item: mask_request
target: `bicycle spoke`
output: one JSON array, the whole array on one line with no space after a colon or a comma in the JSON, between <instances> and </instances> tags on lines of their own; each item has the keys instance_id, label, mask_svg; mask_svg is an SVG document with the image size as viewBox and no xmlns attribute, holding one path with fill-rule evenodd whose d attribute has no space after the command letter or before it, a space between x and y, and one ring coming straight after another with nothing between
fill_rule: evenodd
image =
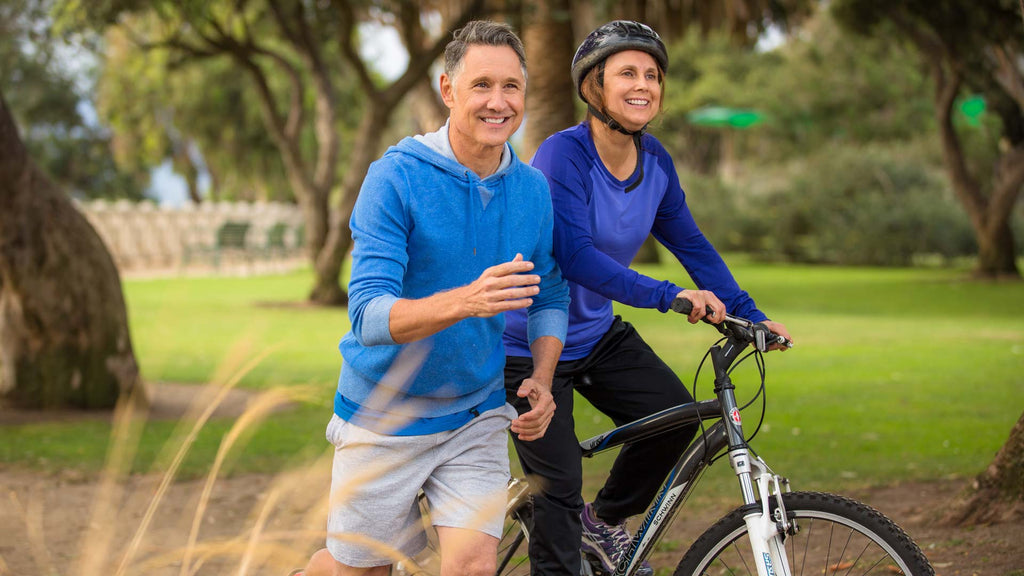
<instances>
[{"instance_id":1,"label":"bicycle spoke","mask_svg":"<svg viewBox=\"0 0 1024 576\"><path fill-rule=\"evenodd\" d=\"M802 561L801 566L800 576L803 576L803 571L806 566L808 549L809 547L813 530L815 523L813 518L809 522L809 526L807 530L807 534L804 549L804 553Z\"/></svg>"},{"instance_id":2,"label":"bicycle spoke","mask_svg":"<svg viewBox=\"0 0 1024 576\"><path fill-rule=\"evenodd\" d=\"M736 549L739 557L745 569L747 574L753 574L757 572L752 572L747 564L746 559L746 554L741 553L735 543L733 545Z\"/></svg>"},{"instance_id":3,"label":"bicycle spoke","mask_svg":"<svg viewBox=\"0 0 1024 576\"><path fill-rule=\"evenodd\" d=\"M846 574L846 576L850 576L854 568L859 564L865 553L871 545L871 542L867 541L862 549L853 562Z\"/></svg>"},{"instance_id":4,"label":"bicycle spoke","mask_svg":"<svg viewBox=\"0 0 1024 576\"><path fill-rule=\"evenodd\" d=\"M833 495L814 493L792 493L786 495L786 508L798 524L798 530L787 536L783 545L793 576L889 576L896 568L906 576L934 576L934 572L919 549L897 526L876 511L854 501ZM740 572L741 566L749 574L755 574L750 568L762 560L755 557L750 547L743 509L737 509L719 522L698 539L680 562L675 576L698 574L718 575L722 567L731 574Z\"/></svg>"}]
</instances>

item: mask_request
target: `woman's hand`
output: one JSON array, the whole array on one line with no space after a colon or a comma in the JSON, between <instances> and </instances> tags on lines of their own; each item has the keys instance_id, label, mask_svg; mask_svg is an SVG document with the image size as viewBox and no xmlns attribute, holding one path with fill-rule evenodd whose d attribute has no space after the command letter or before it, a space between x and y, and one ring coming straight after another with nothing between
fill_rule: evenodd
<instances>
[{"instance_id":1,"label":"woman's hand","mask_svg":"<svg viewBox=\"0 0 1024 576\"><path fill-rule=\"evenodd\" d=\"M794 341L783 324L768 320L766 320L762 323L773 333L784 337L791 342ZM785 351L789 347L778 344L772 344L767 350L780 350Z\"/></svg>"},{"instance_id":2,"label":"woman's hand","mask_svg":"<svg viewBox=\"0 0 1024 576\"><path fill-rule=\"evenodd\" d=\"M725 318L727 311L725 306L713 292L705 290L683 290L675 297L689 300L693 305L692 309L688 317L688 321L693 325L705 317L709 321L716 324L722 322ZM711 307L713 314L707 314L706 307Z\"/></svg>"}]
</instances>

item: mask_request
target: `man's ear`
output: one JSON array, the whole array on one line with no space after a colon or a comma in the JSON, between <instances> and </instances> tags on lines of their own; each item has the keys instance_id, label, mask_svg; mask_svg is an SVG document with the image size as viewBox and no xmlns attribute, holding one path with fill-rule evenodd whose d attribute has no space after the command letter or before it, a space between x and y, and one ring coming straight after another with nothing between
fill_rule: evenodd
<instances>
[{"instance_id":1,"label":"man's ear","mask_svg":"<svg viewBox=\"0 0 1024 576\"><path fill-rule=\"evenodd\" d=\"M444 104L451 110L454 106L454 88L450 79L447 73L442 73L439 83L440 93Z\"/></svg>"}]
</instances>

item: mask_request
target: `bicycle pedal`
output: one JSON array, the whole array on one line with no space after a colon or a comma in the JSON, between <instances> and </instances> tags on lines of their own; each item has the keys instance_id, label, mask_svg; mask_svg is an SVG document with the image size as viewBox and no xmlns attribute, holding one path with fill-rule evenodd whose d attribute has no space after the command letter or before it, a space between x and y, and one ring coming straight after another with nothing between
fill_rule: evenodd
<instances>
[{"instance_id":1,"label":"bicycle pedal","mask_svg":"<svg viewBox=\"0 0 1024 576\"><path fill-rule=\"evenodd\" d=\"M600 561L592 557L588 554L584 553L581 559L581 576L611 576L603 567Z\"/></svg>"}]
</instances>

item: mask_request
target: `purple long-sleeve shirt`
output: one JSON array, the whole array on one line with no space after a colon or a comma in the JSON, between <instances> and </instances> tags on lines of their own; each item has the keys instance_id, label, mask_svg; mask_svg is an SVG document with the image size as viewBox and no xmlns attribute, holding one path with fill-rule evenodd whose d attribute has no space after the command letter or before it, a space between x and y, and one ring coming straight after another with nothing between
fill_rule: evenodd
<instances>
[{"instance_id":1,"label":"purple long-sleeve shirt","mask_svg":"<svg viewBox=\"0 0 1024 576\"><path fill-rule=\"evenodd\" d=\"M641 176L639 169L624 182L614 177L600 160L591 136L586 122L550 136L539 148L531 164L542 171L548 179L554 211L554 255L570 287L569 327L561 360L584 358L609 328L613 319L612 302L617 301L635 307L667 311L675 297L683 288L668 281L659 281L630 269L629 265L650 233L684 265L697 288L711 291L722 300L730 313L758 321L766 318L748 294L739 287L723 260L694 222L670 156L657 139L648 134L642 137L643 180L637 187L625 192ZM505 347L507 356L530 356L523 312L511 312L506 315Z\"/></svg>"}]
</instances>

